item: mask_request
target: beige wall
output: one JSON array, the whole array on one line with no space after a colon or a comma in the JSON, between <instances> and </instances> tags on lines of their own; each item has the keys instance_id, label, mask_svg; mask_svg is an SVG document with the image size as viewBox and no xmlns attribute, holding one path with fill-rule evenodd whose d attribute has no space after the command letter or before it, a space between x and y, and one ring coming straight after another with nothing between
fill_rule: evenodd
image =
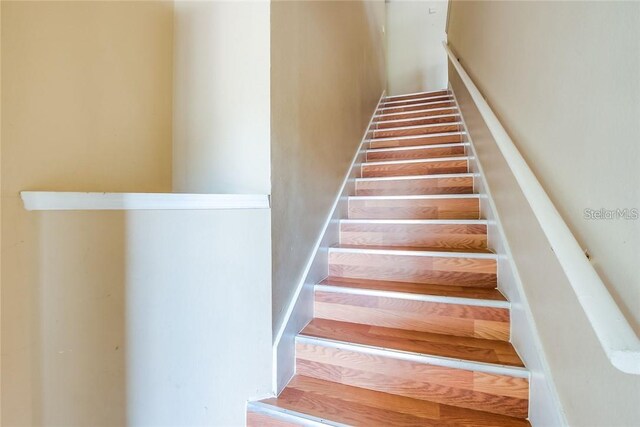
<instances>
[{"instance_id":1,"label":"beige wall","mask_svg":"<svg viewBox=\"0 0 640 427\"><path fill-rule=\"evenodd\" d=\"M445 38L445 25L447 13L448 1L444 0L426 1L391 0L386 3L386 34L388 54L387 69L388 79L387 88L390 95L394 95L442 89L447 87L447 66L446 55L442 48L442 42Z\"/></svg>"},{"instance_id":2,"label":"beige wall","mask_svg":"<svg viewBox=\"0 0 640 427\"><path fill-rule=\"evenodd\" d=\"M640 334L640 271L637 267L640 251L640 220L586 220L583 215L584 208L640 208L640 143L640 12L640 2L460 2L452 3L449 26L449 41L461 62L498 116L532 169L585 249L591 254L593 264L633 326Z\"/></svg>"},{"instance_id":3,"label":"beige wall","mask_svg":"<svg viewBox=\"0 0 640 427\"><path fill-rule=\"evenodd\" d=\"M25 212L17 194L22 190L137 191L170 191L171 182L172 39L173 9L171 2L2 2L2 265L2 426L62 425L122 425L125 414L124 320L124 216L117 213L91 214L69 213L44 220L39 214Z\"/></svg>"},{"instance_id":4,"label":"beige wall","mask_svg":"<svg viewBox=\"0 0 640 427\"><path fill-rule=\"evenodd\" d=\"M173 183L175 192L216 193L270 193L270 67L269 1L199 1L177 0L175 4L174 33L174 57L173 152L174 156Z\"/></svg>"},{"instance_id":5,"label":"beige wall","mask_svg":"<svg viewBox=\"0 0 640 427\"><path fill-rule=\"evenodd\" d=\"M363 1L335 2L276 1L271 4L271 157L272 177L273 319L275 331L281 326L285 312L301 279L303 271L373 111L385 85L384 40L382 30L384 23L384 3Z\"/></svg>"}]
</instances>

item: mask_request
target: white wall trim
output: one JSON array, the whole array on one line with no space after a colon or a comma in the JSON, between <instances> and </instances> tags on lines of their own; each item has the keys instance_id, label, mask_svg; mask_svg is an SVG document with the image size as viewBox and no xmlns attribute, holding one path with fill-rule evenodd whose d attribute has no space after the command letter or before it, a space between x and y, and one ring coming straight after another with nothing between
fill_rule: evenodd
<instances>
[{"instance_id":1,"label":"white wall trim","mask_svg":"<svg viewBox=\"0 0 640 427\"><path fill-rule=\"evenodd\" d=\"M300 300L303 290L308 283L313 269L321 268L318 261L320 255L327 257L328 247L321 252L321 248L331 226L333 223L337 234L339 219L335 217L339 214L339 206L344 205L345 212L348 199L348 189L355 186L355 175L360 177L360 162L365 160L372 129L372 124L376 117L376 113L385 96L386 91L383 90L367 125L360 143L346 172L333 204L319 233L316 242L294 293L287 307L283 321L275 334L273 346L273 383L274 395L278 394L288 380L283 378L278 372L289 363L295 363L294 359L286 362L279 357L279 350L287 329L291 329L293 315ZM325 278L328 274L328 270L323 272ZM337 238L335 242L329 244L337 243ZM299 332L301 328L294 333Z\"/></svg>"},{"instance_id":2,"label":"white wall trim","mask_svg":"<svg viewBox=\"0 0 640 427\"><path fill-rule=\"evenodd\" d=\"M469 164L474 174L474 192L483 193L486 204L481 207L481 215L486 215L488 228L489 246L495 232L500 242L493 248L499 256L498 275L498 289L509 298L509 288L515 289L518 299L515 304L511 304L511 341L520 358L526 363L531 372L529 404L529 419L532 423L539 418L548 423L544 425L557 425L568 426L565 414L561 406L558 392L550 373L550 368L543 351L543 347L537 327L524 290L524 285L516 264L497 208L473 142L469 129L459 104L457 96L450 84L449 89L452 93L467 135L470 154L475 160ZM528 348L519 349L516 342L517 337L523 340L531 340L533 351ZM529 363L540 367L541 374L533 370ZM501 261L510 267L503 270L500 265ZM525 318L523 324L517 317L521 314ZM518 334L523 336L513 336Z\"/></svg>"},{"instance_id":3,"label":"white wall trim","mask_svg":"<svg viewBox=\"0 0 640 427\"><path fill-rule=\"evenodd\" d=\"M32 211L47 210L205 210L228 209L269 209L270 205L269 195L235 194L192 194L170 193L114 193L80 192L28 191L24 191L20 193L26 210Z\"/></svg>"}]
</instances>

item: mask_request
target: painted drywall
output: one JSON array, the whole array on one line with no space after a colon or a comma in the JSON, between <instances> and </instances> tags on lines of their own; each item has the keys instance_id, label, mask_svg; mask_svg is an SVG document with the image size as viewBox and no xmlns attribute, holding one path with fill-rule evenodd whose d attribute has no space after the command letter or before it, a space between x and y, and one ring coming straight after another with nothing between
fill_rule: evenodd
<instances>
[{"instance_id":1,"label":"painted drywall","mask_svg":"<svg viewBox=\"0 0 640 427\"><path fill-rule=\"evenodd\" d=\"M485 211L489 220L489 243L501 257L499 263L499 288L511 302L512 342L531 373L530 421L533 426L628 427L636 426L640 415L640 377L633 375L625 374L613 367L600 345L560 265L528 203L482 118L454 68L450 66L450 79L479 162L482 166L487 187L477 189L490 191L493 201L493 211Z\"/></svg>"},{"instance_id":2,"label":"painted drywall","mask_svg":"<svg viewBox=\"0 0 640 427\"><path fill-rule=\"evenodd\" d=\"M19 198L20 190L135 191L170 191L171 185L172 35L173 13L172 2L1 2L2 13L2 178L2 426L70 425L123 425L126 397L123 390L126 372L123 355L124 217L114 213L88 218L80 213L66 213L78 226L55 230L56 222L44 223L38 214L25 211Z\"/></svg>"},{"instance_id":3,"label":"painted drywall","mask_svg":"<svg viewBox=\"0 0 640 427\"><path fill-rule=\"evenodd\" d=\"M241 426L245 424L246 401L269 395L271 388L271 306L270 210L184 211L138 211L127 214L126 301L127 337L127 422L133 426Z\"/></svg>"},{"instance_id":4,"label":"painted drywall","mask_svg":"<svg viewBox=\"0 0 640 427\"><path fill-rule=\"evenodd\" d=\"M270 194L270 65L269 0L243 2L223 1L192 1L176 0L175 5L174 46L174 97L173 118L174 140L173 187L175 192L218 193L247 193Z\"/></svg>"},{"instance_id":5,"label":"painted drywall","mask_svg":"<svg viewBox=\"0 0 640 427\"><path fill-rule=\"evenodd\" d=\"M450 62L449 74L451 87L462 114L470 144L468 152L470 156L470 171L479 175L474 181L474 192L487 196L480 199L481 217L488 220L488 245L498 256L498 287L511 303L511 341L530 373L529 409L529 420L533 426L567 426L566 420L561 410L557 392L548 373L548 365L539 336L536 332L536 325L532 318L527 296L522 288L523 278L530 287L542 279L537 270L533 276L526 276L526 265L516 264L516 260L526 259L533 252L538 255L531 265L537 266L541 254L553 257L553 253L545 242L541 247L528 244L535 239L544 242L545 238L539 234L540 229L513 176L510 172L468 91ZM514 253L510 250L512 246L527 249L526 254ZM558 280L545 277L548 286ZM526 236L521 235L523 228L532 232ZM558 269L547 269L547 273L558 273ZM516 232L507 227L516 225ZM565 280L561 272L559 280ZM521 246L517 246L521 242L528 242ZM525 219L531 222L524 224Z\"/></svg>"},{"instance_id":6,"label":"painted drywall","mask_svg":"<svg viewBox=\"0 0 640 427\"><path fill-rule=\"evenodd\" d=\"M385 85L385 63L383 27L385 10L383 1L320 2L290 1L276 1L271 4L271 139L273 284L273 330L278 330L284 321L285 313L302 279L303 272L332 206L367 125Z\"/></svg>"},{"instance_id":7,"label":"painted drywall","mask_svg":"<svg viewBox=\"0 0 640 427\"><path fill-rule=\"evenodd\" d=\"M640 219L592 220L585 218L585 209L640 209L640 174L637 167L640 162L640 78L640 4L636 2L456 2L452 3L449 25L449 41L454 51L493 109L577 238L591 256L593 264L636 332L640 334L640 271L637 266L640 249Z\"/></svg>"},{"instance_id":8,"label":"painted drywall","mask_svg":"<svg viewBox=\"0 0 640 427\"><path fill-rule=\"evenodd\" d=\"M387 70L388 80L387 87L389 95L394 95L442 89L447 87L447 63L446 56L442 49L442 41L446 39L445 29L448 1L444 0L432 1L419 1L391 0L386 3L386 38L388 53Z\"/></svg>"}]
</instances>

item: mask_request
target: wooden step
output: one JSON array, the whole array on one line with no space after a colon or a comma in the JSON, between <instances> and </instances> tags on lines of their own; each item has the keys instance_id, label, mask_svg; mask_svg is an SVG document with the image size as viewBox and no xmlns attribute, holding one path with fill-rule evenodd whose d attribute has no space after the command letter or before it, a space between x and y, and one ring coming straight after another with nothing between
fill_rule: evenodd
<instances>
[{"instance_id":1,"label":"wooden step","mask_svg":"<svg viewBox=\"0 0 640 427\"><path fill-rule=\"evenodd\" d=\"M312 337L353 344L381 348L430 356L490 364L506 368L510 367L519 368L515 370L506 369L502 372L518 372L525 366L509 341L481 337L461 336L450 334L415 330L398 327L336 320L332 319L315 317L299 334L304 337Z\"/></svg>"},{"instance_id":2,"label":"wooden step","mask_svg":"<svg viewBox=\"0 0 640 427\"><path fill-rule=\"evenodd\" d=\"M453 143L451 144L437 144L421 146L398 147L386 148L370 149L366 151L366 158L367 162L372 161L397 160L409 160L433 158L444 157L454 157L465 156L468 143Z\"/></svg>"},{"instance_id":3,"label":"wooden step","mask_svg":"<svg viewBox=\"0 0 640 427\"><path fill-rule=\"evenodd\" d=\"M460 114L444 114L442 115L429 116L422 118L411 118L377 122L373 124L373 129L382 129L406 126L416 126L441 123L460 122Z\"/></svg>"},{"instance_id":4,"label":"wooden step","mask_svg":"<svg viewBox=\"0 0 640 427\"><path fill-rule=\"evenodd\" d=\"M352 220L346 219L340 221L339 234L340 244L345 245L374 246L404 246L446 249L461 249L470 250L487 248L487 226L485 220Z\"/></svg>"},{"instance_id":5,"label":"wooden step","mask_svg":"<svg viewBox=\"0 0 640 427\"><path fill-rule=\"evenodd\" d=\"M411 176L420 175L443 174L468 173L468 157L464 156L456 156L458 157L435 158L400 160L391 160L375 162L366 162L361 165L361 176L365 177Z\"/></svg>"},{"instance_id":6,"label":"wooden step","mask_svg":"<svg viewBox=\"0 0 640 427\"><path fill-rule=\"evenodd\" d=\"M454 195L444 194L436 194L432 195L386 196L352 196L348 198L348 219L480 219L480 204L478 195L470 194L458 194Z\"/></svg>"},{"instance_id":7,"label":"wooden step","mask_svg":"<svg viewBox=\"0 0 640 427\"><path fill-rule=\"evenodd\" d=\"M266 399L261 402L262 406L254 410L270 411L259 415L285 418L292 413L303 413L312 419L321 419L325 422L319 425L344 425L382 427L392 426L403 427L454 427L487 427L494 426L517 427L527 427L530 423L521 419L453 406L355 387L296 374L278 398ZM289 426L294 424L246 424L250 427L275 426ZM298 425L304 425L302 421Z\"/></svg>"},{"instance_id":8,"label":"wooden step","mask_svg":"<svg viewBox=\"0 0 640 427\"><path fill-rule=\"evenodd\" d=\"M438 144L459 143L464 142L465 133L461 131L456 131L454 132L449 132L423 135L407 136L381 138L377 138L369 140L369 148L372 149L381 148L402 147L426 145Z\"/></svg>"},{"instance_id":9,"label":"wooden step","mask_svg":"<svg viewBox=\"0 0 640 427\"><path fill-rule=\"evenodd\" d=\"M434 298L440 297L465 299L472 298L501 302L507 302L506 298L497 289L492 288L467 287L451 285L436 285L424 283L397 282L391 281L356 279L329 276L317 285L336 287L340 286L352 289L360 289L410 293L421 295L427 294ZM502 306L500 303L495 306Z\"/></svg>"},{"instance_id":10,"label":"wooden step","mask_svg":"<svg viewBox=\"0 0 640 427\"><path fill-rule=\"evenodd\" d=\"M355 180L355 194L359 196L407 195L451 194L468 194L473 193L474 187L474 175L470 173L463 174L445 174L416 176L394 177L366 178L359 178Z\"/></svg>"},{"instance_id":11,"label":"wooden step","mask_svg":"<svg viewBox=\"0 0 640 427\"><path fill-rule=\"evenodd\" d=\"M378 114L382 114L401 113L408 112L419 111L436 108L456 108L455 101L451 100L443 101L427 102L404 106L394 107L380 108L377 110Z\"/></svg>"},{"instance_id":12,"label":"wooden step","mask_svg":"<svg viewBox=\"0 0 640 427\"><path fill-rule=\"evenodd\" d=\"M376 130L373 133L373 138L379 138L414 135L426 135L436 133L444 133L448 132L461 131L463 130L461 122L455 122L451 123L442 123L414 126L406 126Z\"/></svg>"},{"instance_id":13,"label":"wooden step","mask_svg":"<svg viewBox=\"0 0 640 427\"><path fill-rule=\"evenodd\" d=\"M431 250L420 248L388 247L362 247L336 246L329 249L328 259L330 276L358 279L379 280L473 287L495 288L497 283L496 254L484 252L466 252Z\"/></svg>"},{"instance_id":14,"label":"wooden step","mask_svg":"<svg viewBox=\"0 0 640 427\"><path fill-rule=\"evenodd\" d=\"M459 114L458 108L452 107L446 107L444 108L432 108L418 111L395 113L376 113L373 119L373 123L377 125L378 124L391 121L395 121L403 119L418 118L425 118L435 116L454 114Z\"/></svg>"},{"instance_id":15,"label":"wooden step","mask_svg":"<svg viewBox=\"0 0 640 427\"><path fill-rule=\"evenodd\" d=\"M485 300L474 298L459 298L430 295L425 288L423 293L411 293L398 291L396 286L391 286L387 289L369 289L361 287L353 287L343 284L337 286L318 284L315 288L314 316L318 318L351 323L447 335L508 341L510 336L509 304L503 301ZM511 364L506 358L502 363Z\"/></svg>"},{"instance_id":16,"label":"wooden step","mask_svg":"<svg viewBox=\"0 0 640 427\"><path fill-rule=\"evenodd\" d=\"M246 425L248 427L299 427L307 419L304 415L298 416L280 410L276 407L271 407L265 404L258 404L251 402L248 406Z\"/></svg>"},{"instance_id":17,"label":"wooden step","mask_svg":"<svg viewBox=\"0 0 640 427\"><path fill-rule=\"evenodd\" d=\"M382 108L401 106L405 106L423 103L426 103L440 101L452 101L454 100L453 96L449 95L440 95L438 96L429 96L420 98L416 98L409 100L389 101L385 101L381 103L379 107Z\"/></svg>"},{"instance_id":18,"label":"wooden step","mask_svg":"<svg viewBox=\"0 0 640 427\"><path fill-rule=\"evenodd\" d=\"M369 333L344 335L342 330L333 333L341 339L307 337L309 332L306 328L296 339L296 374L356 387L422 400L430 401L525 419L528 414L528 372L522 368L468 360L491 353L481 351L465 353L466 360L459 358L461 347L451 351L452 356L436 356L387 348L386 344L374 345L352 342L365 339L392 341L391 337L384 336L383 328L360 326L371 329ZM327 331L320 332L316 330L318 334L330 335Z\"/></svg>"},{"instance_id":19,"label":"wooden step","mask_svg":"<svg viewBox=\"0 0 640 427\"><path fill-rule=\"evenodd\" d=\"M433 96L447 95L451 93L446 88L441 90L426 92L420 92L408 94L389 96L385 97L384 100L385 102L390 101L397 101L411 99Z\"/></svg>"}]
</instances>

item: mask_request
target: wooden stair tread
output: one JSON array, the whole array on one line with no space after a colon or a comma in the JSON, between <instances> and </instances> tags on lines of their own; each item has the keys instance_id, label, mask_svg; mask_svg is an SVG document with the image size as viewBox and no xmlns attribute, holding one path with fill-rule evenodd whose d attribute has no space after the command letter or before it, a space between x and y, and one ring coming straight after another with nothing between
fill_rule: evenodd
<instances>
[{"instance_id":1,"label":"wooden stair tread","mask_svg":"<svg viewBox=\"0 0 640 427\"><path fill-rule=\"evenodd\" d=\"M336 248L362 249L365 250L369 249L376 250L403 251L432 252L441 252L470 253L475 253L494 254L494 252L487 248L463 248L423 247L401 246L390 246L360 245L339 244L332 247Z\"/></svg>"},{"instance_id":2,"label":"wooden stair tread","mask_svg":"<svg viewBox=\"0 0 640 427\"><path fill-rule=\"evenodd\" d=\"M481 218L480 201L474 182L479 174L470 172L467 132L453 94L447 90L392 96L382 100L372 118L365 161L357 165L359 177L348 199L346 217L339 224L339 243L328 250L328 276L314 288L314 318L297 334L295 346L296 374L277 398L266 399L248 406L247 425L282 427L311 424L381 426L529 426L529 375L511 342L510 304L497 288L497 256L489 247L487 222L471 222Z\"/></svg>"},{"instance_id":3,"label":"wooden stair tread","mask_svg":"<svg viewBox=\"0 0 640 427\"><path fill-rule=\"evenodd\" d=\"M299 334L303 336L327 339L343 342L378 347L393 350L417 353L425 355L458 359L474 362L520 367L524 367L523 363L509 342L415 331L342 322L325 319L313 319Z\"/></svg>"},{"instance_id":4,"label":"wooden stair tread","mask_svg":"<svg viewBox=\"0 0 640 427\"><path fill-rule=\"evenodd\" d=\"M450 93L448 89L440 89L440 90L421 92L417 92L408 94L394 95L386 96L383 100L383 102L396 101L408 99L412 99L421 97L445 95Z\"/></svg>"},{"instance_id":5,"label":"wooden stair tread","mask_svg":"<svg viewBox=\"0 0 640 427\"><path fill-rule=\"evenodd\" d=\"M336 277L328 277L319 284L324 285L348 288L366 289L382 291L398 292L425 295L432 295L445 297L479 299L497 301L506 301L506 298L496 289L467 287L448 285L442 285L415 283L360 279L355 279Z\"/></svg>"},{"instance_id":6,"label":"wooden stair tread","mask_svg":"<svg viewBox=\"0 0 640 427\"><path fill-rule=\"evenodd\" d=\"M517 427L530 426L526 420L422 400L415 399L304 376L296 374L278 398L265 399L261 402L281 409L305 414L335 422L351 425L376 426L450 426L469 427L510 426Z\"/></svg>"}]
</instances>

